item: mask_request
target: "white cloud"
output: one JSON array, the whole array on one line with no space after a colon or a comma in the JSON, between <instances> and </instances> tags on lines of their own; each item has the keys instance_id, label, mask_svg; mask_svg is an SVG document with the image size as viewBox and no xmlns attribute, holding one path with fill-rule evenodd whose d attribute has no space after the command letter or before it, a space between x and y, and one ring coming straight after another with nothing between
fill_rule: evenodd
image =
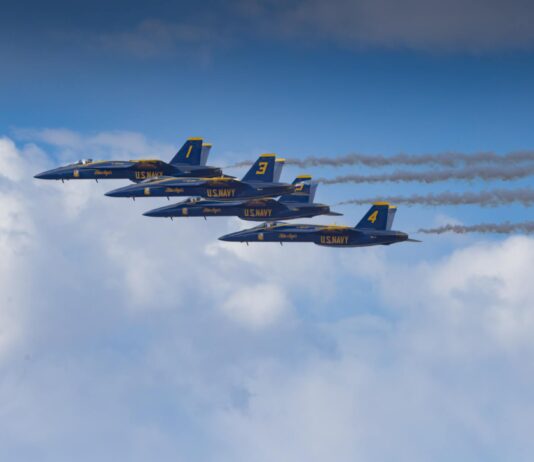
<instances>
[{"instance_id":1,"label":"white cloud","mask_svg":"<svg viewBox=\"0 0 534 462\"><path fill-rule=\"evenodd\" d=\"M534 409L532 402L534 295L529 279L534 258L534 239L523 237L473 244L437 258L423 243L416 254L410 245L347 251L306 246L232 245L215 240L238 225L230 220L163 220L141 217L141 212L158 204L107 198L102 195L113 183L43 182L24 175L0 180L0 448L0 459L31 460L36 453L54 454L54 460L72 460L73 453L86 460L146 460L147 454L157 454L159 460L340 460L405 460L496 459L530 460ZM13 162L21 164L24 173L43 160L37 147L10 148ZM107 157L122 150L118 138L91 135ZM57 149L69 148L74 156L84 147L57 138ZM131 149L128 136L123 150Z\"/></svg>"},{"instance_id":2,"label":"white cloud","mask_svg":"<svg viewBox=\"0 0 534 462\"><path fill-rule=\"evenodd\" d=\"M150 141L143 135L137 132L121 131L109 131L85 135L66 129L16 129L15 134L18 140L44 143L55 150L61 162L74 161L84 158L103 159L112 157L116 159L147 158L158 158L170 160L188 136L184 135L183 139L178 139L175 146Z\"/></svg>"},{"instance_id":3,"label":"white cloud","mask_svg":"<svg viewBox=\"0 0 534 462\"><path fill-rule=\"evenodd\" d=\"M260 283L253 285L237 289L226 301L222 306L222 308L226 314L247 326L254 328L259 328L270 325L279 320L289 308L289 302L283 290L278 286L274 284L264 284Z\"/></svg>"},{"instance_id":4,"label":"white cloud","mask_svg":"<svg viewBox=\"0 0 534 462\"><path fill-rule=\"evenodd\" d=\"M15 181L19 180L23 174L23 169L22 160L19 155L13 141L3 136L0 140L0 175L8 179Z\"/></svg>"}]
</instances>

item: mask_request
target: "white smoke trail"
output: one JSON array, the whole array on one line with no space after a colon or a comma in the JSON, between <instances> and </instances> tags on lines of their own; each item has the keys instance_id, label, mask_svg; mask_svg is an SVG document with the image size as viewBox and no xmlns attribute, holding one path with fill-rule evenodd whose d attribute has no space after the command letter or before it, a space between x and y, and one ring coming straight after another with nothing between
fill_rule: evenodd
<instances>
[{"instance_id":1,"label":"white smoke trail","mask_svg":"<svg viewBox=\"0 0 534 462\"><path fill-rule=\"evenodd\" d=\"M359 198L351 199L340 202L334 205L345 205L350 204L359 205L372 203L380 201L385 201L397 205L406 205L410 206L415 205L433 206L452 205L478 205L484 207L493 207L513 203L519 203L525 206L530 206L534 204L534 189L525 188L524 189L508 190L498 189L479 192L470 192L454 193L450 192L422 194L415 194L407 196L378 196L370 198Z\"/></svg>"},{"instance_id":2,"label":"white smoke trail","mask_svg":"<svg viewBox=\"0 0 534 462\"><path fill-rule=\"evenodd\" d=\"M534 223L532 220L527 222L511 223L507 222L498 224L496 223L489 223L466 226L462 225L447 225L435 228L419 229L417 233L432 234L441 234L449 232L460 234L471 233L489 233L508 234L517 233L530 234L534 233Z\"/></svg>"},{"instance_id":3,"label":"white smoke trail","mask_svg":"<svg viewBox=\"0 0 534 462\"><path fill-rule=\"evenodd\" d=\"M524 178L534 174L534 163L530 164L510 166L468 166L456 169L433 170L421 171L411 171L397 170L391 173L387 173L371 175L350 174L331 178L319 178L318 181L324 184L357 183L407 182L412 182L431 183L452 180L473 180L480 179L485 181L496 180L509 181Z\"/></svg>"},{"instance_id":4,"label":"white smoke trail","mask_svg":"<svg viewBox=\"0 0 534 462\"><path fill-rule=\"evenodd\" d=\"M404 165L413 166L432 165L444 167L452 167L466 165L488 164L505 165L512 165L525 162L534 162L534 151L518 151L500 155L494 152L482 152L470 154L466 153L448 152L433 154L411 154L401 153L391 156L354 153L334 157L316 156L310 156L299 159L293 158L287 159L286 165L294 165L302 168L323 166L330 167L339 167L355 165L360 165L374 168L387 166ZM243 167L253 165L251 161L241 161L229 167Z\"/></svg>"}]
</instances>

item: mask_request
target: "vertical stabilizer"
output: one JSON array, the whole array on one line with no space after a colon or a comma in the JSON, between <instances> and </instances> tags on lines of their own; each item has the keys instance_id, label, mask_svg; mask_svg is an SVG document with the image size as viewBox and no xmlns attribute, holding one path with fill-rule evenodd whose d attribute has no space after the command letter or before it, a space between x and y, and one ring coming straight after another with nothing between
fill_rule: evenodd
<instances>
[{"instance_id":1,"label":"vertical stabilizer","mask_svg":"<svg viewBox=\"0 0 534 462\"><path fill-rule=\"evenodd\" d=\"M385 202L378 202L373 205L356 226L356 228L360 228L382 230L386 230L388 225L389 208L389 204Z\"/></svg>"},{"instance_id":2,"label":"vertical stabilizer","mask_svg":"<svg viewBox=\"0 0 534 462\"><path fill-rule=\"evenodd\" d=\"M284 202L313 203L318 183L313 181L311 175L301 175L296 177L292 184L296 186L295 191L289 194L283 195L279 198L279 202Z\"/></svg>"},{"instance_id":3,"label":"vertical stabilizer","mask_svg":"<svg viewBox=\"0 0 534 462\"><path fill-rule=\"evenodd\" d=\"M212 146L211 144L202 144L201 154L200 163L201 166L205 166L207 163L207 162Z\"/></svg>"},{"instance_id":4,"label":"vertical stabilizer","mask_svg":"<svg viewBox=\"0 0 534 462\"><path fill-rule=\"evenodd\" d=\"M278 183L280 179L283 168L286 161L286 159L281 158L277 158L275 162L275 168L274 173L273 182Z\"/></svg>"},{"instance_id":5,"label":"vertical stabilizer","mask_svg":"<svg viewBox=\"0 0 534 462\"><path fill-rule=\"evenodd\" d=\"M275 154L262 154L248 171L243 178L243 181L251 181L272 183L274 179L275 171L275 163L276 158Z\"/></svg>"},{"instance_id":6,"label":"vertical stabilizer","mask_svg":"<svg viewBox=\"0 0 534 462\"><path fill-rule=\"evenodd\" d=\"M189 138L184 144L176 154L173 158L170 163L172 165L192 165L197 166L201 165L202 143L202 138Z\"/></svg>"},{"instance_id":7,"label":"vertical stabilizer","mask_svg":"<svg viewBox=\"0 0 534 462\"><path fill-rule=\"evenodd\" d=\"M389 206L388 213L386 228L386 230L391 230L393 223L394 219L397 209L395 206Z\"/></svg>"}]
</instances>

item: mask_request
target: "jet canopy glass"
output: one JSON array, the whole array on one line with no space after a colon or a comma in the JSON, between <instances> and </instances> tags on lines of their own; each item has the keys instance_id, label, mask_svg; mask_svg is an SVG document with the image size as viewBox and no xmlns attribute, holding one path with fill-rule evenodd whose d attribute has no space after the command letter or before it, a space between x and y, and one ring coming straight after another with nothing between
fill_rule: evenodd
<instances>
[{"instance_id":1,"label":"jet canopy glass","mask_svg":"<svg viewBox=\"0 0 534 462\"><path fill-rule=\"evenodd\" d=\"M85 158L87 159L81 159L77 161L74 165L86 165L94 161L90 158Z\"/></svg>"}]
</instances>

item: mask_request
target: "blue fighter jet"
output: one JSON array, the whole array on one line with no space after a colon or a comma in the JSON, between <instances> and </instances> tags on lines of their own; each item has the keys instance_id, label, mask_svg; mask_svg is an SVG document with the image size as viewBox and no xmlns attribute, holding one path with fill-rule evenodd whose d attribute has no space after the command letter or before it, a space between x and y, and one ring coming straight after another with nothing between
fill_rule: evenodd
<instances>
[{"instance_id":1,"label":"blue fighter jet","mask_svg":"<svg viewBox=\"0 0 534 462\"><path fill-rule=\"evenodd\" d=\"M238 242L277 242L281 244L285 242L310 242L318 245L332 247L357 247L379 245L388 245L404 241L421 242L409 238L408 234L398 231L391 230L396 208L384 202L375 203L355 227L331 225L318 225L275 223L266 223L253 228L225 235L219 238L221 241Z\"/></svg>"},{"instance_id":2,"label":"blue fighter jet","mask_svg":"<svg viewBox=\"0 0 534 462\"><path fill-rule=\"evenodd\" d=\"M35 175L35 178L55 180L90 179L94 180L105 179L128 179L136 183L149 179L163 176L186 177L208 177L221 176L222 172L220 168L205 165L212 145L204 144L202 138L189 138L169 163L158 160L140 160L122 161L118 160L104 161L94 161L90 159L81 160L76 163L57 168Z\"/></svg>"},{"instance_id":3,"label":"blue fighter jet","mask_svg":"<svg viewBox=\"0 0 534 462\"><path fill-rule=\"evenodd\" d=\"M181 217L236 216L244 220L253 221L269 221L311 217L319 215L334 215L338 216L343 214L330 211L330 206L313 202L318 182L312 182L310 175L299 175L293 182L296 191L282 196L277 200L271 198L253 199L245 201L232 201L226 202L198 199L188 199L182 202L148 211L143 215L151 217L164 217L168 218Z\"/></svg>"},{"instance_id":4,"label":"blue fighter jet","mask_svg":"<svg viewBox=\"0 0 534 462\"><path fill-rule=\"evenodd\" d=\"M277 167L275 154L262 154L241 181L232 177L200 178L179 178L167 177L151 180L145 182L116 189L105 194L111 197L126 197L130 198L145 197L196 196L218 201L229 201L239 199L247 199L267 197L274 197L293 192L297 188L293 185L276 181L281 168Z\"/></svg>"}]
</instances>

